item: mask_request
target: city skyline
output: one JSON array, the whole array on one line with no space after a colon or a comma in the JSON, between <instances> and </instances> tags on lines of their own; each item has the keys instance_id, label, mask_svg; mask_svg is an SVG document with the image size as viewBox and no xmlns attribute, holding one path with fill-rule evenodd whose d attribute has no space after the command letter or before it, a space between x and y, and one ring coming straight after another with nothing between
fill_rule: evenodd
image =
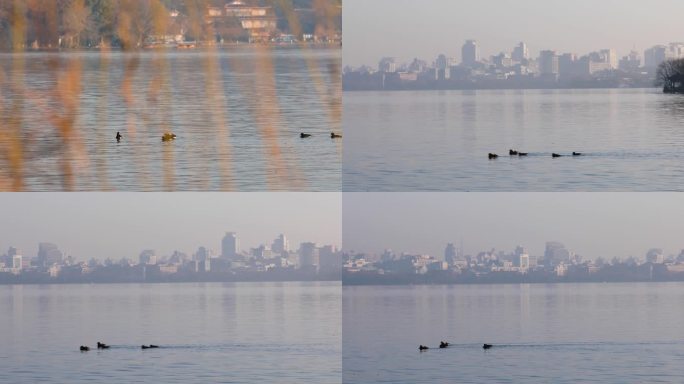
<instances>
[{"instance_id":1,"label":"city skyline","mask_svg":"<svg viewBox=\"0 0 684 384\"><path fill-rule=\"evenodd\" d=\"M464 254L476 255L481 251L494 249L509 252L520 246L526 247L530 255L543 255L546 241L560 241L577 254L589 259L600 257L604 259L635 257L643 259L645 253L652 248L662 248L665 255L678 254L684 247L684 239L680 235L684 226L677 223L677 217L684 212L684 200L676 193L659 193L656 199L653 194L584 193L477 193L366 193L344 195L343 252L355 251L382 254L388 247L397 253L428 254L441 260L447 243L454 243L458 248L462 239Z\"/></svg>"},{"instance_id":2,"label":"city skyline","mask_svg":"<svg viewBox=\"0 0 684 384\"><path fill-rule=\"evenodd\" d=\"M142 250L155 249L158 255L170 255L177 250L193 254L201 245L220 254L222 238L227 232L236 232L240 236L241 252L264 244L270 246L271 242L282 233L286 235L292 248L297 248L301 242L313 242L337 246L341 245L341 201L339 193L232 193L228 195L217 193L170 194L166 193L109 193L99 194L77 193L32 194L28 193L6 193L0 201L0 211L9 219L0 224L0 253L4 254L10 246L20 249L25 256L34 257L38 251L38 244L42 242L53 243L77 261L87 261L92 257L103 260L108 258L118 260L124 257L136 259Z\"/></svg>"},{"instance_id":3,"label":"city skyline","mask_svg":"<svg viewBox=\"0 0 684 384\"><path fill-rule=\"evenodd\" d=\"M353 0L345 2L343 26L350 25L345 30L345 48L343 52L343 65L357 66L377 63L379 52L406 62L416 58L434 58L441 54L461 60L461 46L465 40L474 39L479 42L482 57L488 57L504 51L510 52L521 40L528 44L531 55L535 57L543 50L577 53L594 51L605 48L615 48L619 57L625 56L632 50L642 51L654 45L675 41L684 34L684 28L675 15L684 11L684 4L669 0L660 0L654 3L605 1L599 3L582 0L575 2L558 1L538 2L530 0L515 2L463 2L455 3L430 0L420 2L383 0L368 2ZM390 12L392 17L376 17L385 12Z\"/></svg>"}]
</instances>

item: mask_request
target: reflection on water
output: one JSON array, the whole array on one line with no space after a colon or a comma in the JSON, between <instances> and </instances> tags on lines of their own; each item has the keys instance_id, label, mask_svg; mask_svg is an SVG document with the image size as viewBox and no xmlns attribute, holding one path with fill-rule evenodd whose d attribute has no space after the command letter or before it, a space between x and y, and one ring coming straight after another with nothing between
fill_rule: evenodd
<instances>
[{"instance_id":1,"label":"reflection on water","mask_svg":"<svg viewBox=\"0 0 684 384\"><path fill-rule=\"evenodd\" d=\"M0 54L0 124L4 126L0 162L0 190L340 190L341 140L330 140L330 132L340 130L341 109L339 71L340 49L254 46L244 47L233 46L226 49L212 48L188 51L125 52L117 51L80 51ZM161 138L166 131L176 133L177 140L162 143ZM299 132L313 133L312 139L300 140ZM119 144L114 138L118 131L124 136Z\"/></svg>"},{"instance_id":2,"label":"reflection on water","mask_svg":"<svg viewBox=\"0 0 684 384\"><path fill-rule=\"evenodd\" d=\"M345 151L343 165L343 189L347 191L433 190L446 191L652 191L681 190L684 171L684 98L680 95L665 95L658 89L613 89L609 90L531 90L475 91L373 92L344 92ZM584 153L581 157L568 156L552 160L552 152L569 155L574 151ZM528 157L508 157L509 148L529 153ZM491 152L501 155L497 161L488 161L487 155Z\"/></svg>"}]
</instances>

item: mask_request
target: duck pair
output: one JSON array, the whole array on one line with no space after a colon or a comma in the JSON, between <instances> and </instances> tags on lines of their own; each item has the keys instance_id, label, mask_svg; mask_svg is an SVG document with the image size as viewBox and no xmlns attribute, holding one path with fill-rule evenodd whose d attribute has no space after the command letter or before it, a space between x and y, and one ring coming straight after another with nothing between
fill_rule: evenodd
<instances>
[{"instance_id":1,"label":"duck pair","mask_svg":"<svg viewBox=\"0 0 684 384\"><path fill-rule=\"evenodd\" d=\"M342 138L342 136L341 134L337 134L333 132L332 131L330 135L331 139ZM312 134L302 133L300 133L300 138L308 138L312 136Z\"/></svg>"},{"instance_id":2,"label":"duck pair","mask_svg":"<svg viewBox=\"0 0 684 384\"><path fill-rule=\"evenodd\" d=\"M439 347L439 348L444 349L442 348L447 348L449 345L449 343L447 342L441 341Z\"/></svg>"},{"instance_id":3,"label":"duck pair","mask_svg":"<svg viewBox=\"0 0 684 384\"><path fill-rule=\"evenodd\" d=\"M158 347L160 346L149 344L151 345L141 345L141 349L160 348Z\"/></svg>"},{"instance_id":4,"label":"duck pair","mask_svg":"<svg viewBox=\"0 0 684 384\"><path fill-rule=\"evenodd\" d=\"M110 347L111 346L104 344L106 343L97 342L97 348L100 349L109 349Z\"/></svg>"},{"instance_id":5,"label":"duck pair","mask_svg":"<svg viewBox=\"0 0 684 384\"><path fill-rule=\"evenodd\" d=\"M552 153L552 157L554 158L563 157L563 155L555 153ZM581 156L584 154L577 152L572 152L572 156L576 157L577 156Z\"/></svg>"},{"instance_id":6,"label":"duck pair","mask_svg":"<svg viewBox=\"0 0 684 384\"><path fill-rule=\"evenodd\" d=\"M509 149L509 156L527 156L528 154L528 153L517 151L518 150Z\"/></svg>"}]
</instances>

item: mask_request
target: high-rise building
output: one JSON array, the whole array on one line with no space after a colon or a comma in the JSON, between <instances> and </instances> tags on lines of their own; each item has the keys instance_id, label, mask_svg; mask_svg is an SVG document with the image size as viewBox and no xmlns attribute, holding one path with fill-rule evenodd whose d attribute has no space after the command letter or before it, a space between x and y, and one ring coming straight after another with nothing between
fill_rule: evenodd
<instances>
[{"instance_id":1,"label":"high-rise building","mask_svg":"<svg viewBox=\"0 0 684 384\"><path fill-rule=\"evenodd\" d=\"M663 249L653 248L648 251L646 255L646 262L660 264L664 263L664 258Z\"/></svg>"},{"instance_id":2,"label":"high-rise building","mask_svg":"<svg viewBox=\"0 0 684 384\"><path fill-rule=\"evenodd\" d=\"M638 70L641 65L641 60L637 51L631 51L629 55L622 58L619 63L619 69L629 72L633 72Z\"/></svg>"},{"instance_id":3,"label":"high-rise building","mask_svg":"<svg viewBox=\"0 0 684 384\"><path fill-rule=\"evenodd\" d=\"M662 45L658 45L650 48L644 51L644 63L645 67L653 69L659 66L663 62L670 58L669 56L668 47Z\"/></svg>"},{"instance_id":4,"label":"high-rise building","mask_svg":"<svg viewBox=\"0 0 684 384\"><path fill-rule=\"evenodd\" d=\"M277 254L281 254L281 253L289 251L289 243L285 235L280 233L279 237L274 240L271 247L272 251Z\"/></svg>"},{"instance_id":5,"label":"high-rise building","mask_svg":"<svg viewBox=\"0 0 684 384\"><path fill-rule=\"evenodd\" d=\"M56 245L51 243L39 243L39 249L37 257L39 265L44 266L49 266L53 264L59 263L63 260L63 255Z\"/></svg>"},{"instance_id":6,"label":"high-rise building","mask_svg":"<svg viewBox=\"0 0 684 384\"><path fill-rule=\"evenodd\" d=\"M569 262L571 256L569 251L565 247L561 242L547 242L546 245L544 257L544 262L546 266L555 266L561 263L565 262Z\"/></svg>"},{"instance_id":7,"label":"high-rise building","mask_svg":"<svg viewBox=\"0 0 684 384\"><path fill-rule=\"evenodd\" d=\"M539 61L539 70L541 75L559 75L559 58L555 51L549 50L544 50L540 52Z\"/></svg>"},{"instance_id":8,"label":"high-rise building","mask_svg":"<svg viewBox=\"0 0 684 384\"><path fill-rule=\"evenodd\" d=\"M529 51L527 46L524 42L520 42L516 47L514 47L511 57L513 61L519 62L519 63L529 59Z\"/></svg>"},{"instance_id":9,"label":"high-rise building","mask_svg":"<svg viewBox=\"0 0 684 384\"><path fill-rule=\"evenodd\" d=\"M456 248L453 243L448 243L445 249L444 254L444 259L450 266L453 265L457 258L457 253Z\"/></svg>"},{"instance_id":10,"label":"high-rise building","mask_svg":"<svg viewBox=\"0 0 684 384\"><path fill-rule=\"evenodd\" d=\"M144 250L140 253L139 258L139 264L142 264L153 265L157 264L157 258L155 250L151 250L147 249L149 250Z\"/></svg>"},{"instance_id":11,"label":"high-rise building","mask_svg":"<svg viewBox=\"0 0 684 384\"><path fill-rule=\"evenodd\" d=\"M319 266L319 251L315 243L305 242L306 243L301 243L299 253L299 268L315 267Z\"/></svg>"},{"instance_id":12,"label":"high-rise building","mask_svg":"<svg viewBox=\"0 0 684 384\"><path fill-rule=\"evenodd\" d=\"M480 60L480 53L478 45L476 40L467 40L462 47L462 65L472 67L476 65Z\"/></svg>"},{"instance_id":13,"label":"high-rise building","mask_svg":"<svg viewBox=\"0 0 684 384\"><path fill-rule=\"evenodd\" d=\"M227 232L225 236L223 237L222 242L222 251L221 256L224 258L232 259L236 258L239 253L239 240L236 233L232 232Z\"/></svg>"}]
</instances>

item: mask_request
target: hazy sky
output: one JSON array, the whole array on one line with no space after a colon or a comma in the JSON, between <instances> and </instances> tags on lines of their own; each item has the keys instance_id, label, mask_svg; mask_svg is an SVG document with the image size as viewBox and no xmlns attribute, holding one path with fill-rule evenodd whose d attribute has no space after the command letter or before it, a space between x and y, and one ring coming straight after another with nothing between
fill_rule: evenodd
<instances>
[{"instance_id":1,"label":"hazy sky","mask_svg":"<svg viewBox=\"0 0 684 384\"><path fill-rule=\"evenodd\" d=\"M263 243L270 245L273 239L282 232L288 237L292 248L297 248L303 240L340 246L341 218L341 198L339 193L1 193L0 198L0 254L4 254L10 245L20 248L26 256L36 256L40 241L52 242L79 260L86 260L92 257L103 259L109 257L117 260L124 256L136 258L143 249L155 249L159 255L168 255L177 249L192 254L201 245L220 252L220 242L226 231L237 232L243 249L248 250Z\"/></svg>"},{"instance_id":2,"label":"hazy sky","mask_svg":"<svg viewBox=\"0 0 684 384\"><path fill-rule=\"evenodd\" d=\"M543 255L546 240L561 241L569 249L587 258L636 256L642 259L649 248L663 248L665 254L678 254L684 247L684 194L678 193L346 193L343 198L343 244L345 250L361 250L380 253L387 247L398 253L404 251L429 254L441 258L447 242L454 242L458 247L462 238L465 252L472 255L479 251L493 248L510 252L518 245L524 246L534 255Z\"/></svg>"},{"instance_id":3,"label":"hazy sky","mask_svg":"<svg viewBox=\"0 0 684 384\"><path fill-rule=\"evenodd\" d=\"M581 54L604 48L615 48L620 56L625 56L634 46L643 56L643 50L651 46L684 39L684 23L681 18L684 13L684 1L678 0L480 0L344 0L343 13L344 46L343 53L343 64L355 66L366 64L375 66L382 56L397 57L403 61L418 57L431 62L440 52L460 60L460 49L466 39L478 39L483 58L509 50L520 41L526 41L534 58L542 48Z\"/></svg>"}]
</instances>

